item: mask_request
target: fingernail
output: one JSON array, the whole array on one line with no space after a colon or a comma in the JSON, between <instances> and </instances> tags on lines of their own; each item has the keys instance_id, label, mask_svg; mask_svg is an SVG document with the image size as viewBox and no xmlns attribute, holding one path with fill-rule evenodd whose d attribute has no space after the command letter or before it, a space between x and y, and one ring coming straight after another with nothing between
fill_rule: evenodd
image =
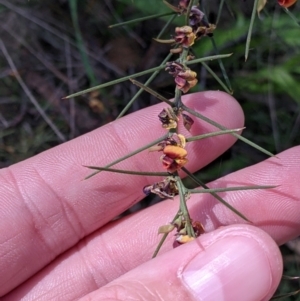
<instances>
[{"instance_id":1,"label":"fingernail","mask_svg":"<svg viewBox=\"0 0 300 301\"><path fill-rule=\"evenodd\" d=\"M183 270L182 275L182 279L186 286L195 297L196 300L207 301L227 301L241 300L245 301L256 300L262 300L269 292L272 281L271 267L263 247L256 240L249 237L228 237L221 239L207 248L191 260Z\"/></svg>"}]
</instances>

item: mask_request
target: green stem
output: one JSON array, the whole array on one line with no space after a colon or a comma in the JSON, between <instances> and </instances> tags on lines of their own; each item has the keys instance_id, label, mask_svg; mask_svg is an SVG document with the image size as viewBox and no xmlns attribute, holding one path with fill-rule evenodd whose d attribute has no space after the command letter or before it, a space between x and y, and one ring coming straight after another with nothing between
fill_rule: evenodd
<instances>
[{"instance_id":1,"label":"green stem","mask_svg":"<svg viewBox=\"0 0 300 301\"><path fill-rule=\"evenodd\" d=\"M195 237L195 234L191 223L191 219L189 213L186 202L186 193L187 191L182 182L180 177L178 176L175 177L179 192L180 200L180 210L183 216L186 223L186 225L187 235L191 237Z\"/></svg>"},{"instance_id":2,"label":"green stem","mask_svg":"<svg viewBox=\"0 0 300 301\"><path fill-rule=\"evenodd\" d=\"M181 101L182 91L176 87L175 91L174 106L178 109L183 105L182 104L182 99ZM177 109L177 111L178 113L179 111Z\"/></svg>"},{"instance_id":3,"label":"green stem","mask_svg":"<svg viewBox=\"0 0 300 301\"><path fill-rule=\"evenodd\" d=\"M220 3L218 10L217 18L216 21L216 25L218 25L220 18L223 7L225 0L221 0Z\"/></svg>"},{"instance_id":4,"label":"green stem","mask_svg":"<svg viewBox=\"0 0 300 301\"><path fill-rule=\"evenodd\" d=\"M191 9L194 4L195 1L193 0L189 2L186 13L185 22L186 25L189 25L189 21L190 13Z\"/></svg>"},{"instance_id":5,"label":"green stem","mask_svg":"<svg viewBox=\"0 0 300 301\"><path fill-rule=\"evenodd\" d=\"M251 38L253 27L255 19L257 9L258 1L260 0L255 0L254 3L251 18L248 32L246 42L245 56L245 60L246 62L249 54L249 53Z\"/></svg>"},{"instance_id":6,"label":"green stem","mask_svg":"<svg viewBox=\"0 0 300 301\"><path fill-rule=\"evenodd\" d=\"M71 16L73 24L75 30L75 34L77 43L77 46L80 52L84 66L85 66L86 72L91 84L94 85L96 82L96 78L94 74L93 70L88 58L81 32L78 19L77 0L69 0L69 3L71 12Z\"/></svg>"}]
</instances>

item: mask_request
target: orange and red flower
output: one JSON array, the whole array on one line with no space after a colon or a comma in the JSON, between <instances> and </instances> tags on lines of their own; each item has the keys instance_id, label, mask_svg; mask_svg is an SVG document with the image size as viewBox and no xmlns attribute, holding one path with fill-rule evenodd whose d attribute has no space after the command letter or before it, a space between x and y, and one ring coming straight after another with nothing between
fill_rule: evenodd
<instances>
[{"instance_id":1,"label":"orange and red flower","mask_svg":"<svg viewBox=\"0 0 300 301\"><path fill-rule=\"evenodd\" d=\"M187 155L187 151L183 148L181 146L175 145L167 145L163 150L164 155L161 158L162 163L164 168L167 169L168 172L173 173L178 170L182 168L188 161L186 157Z\"/></svg>"},{"instance_id":2,"label":"orange and red flower","mask_svg":"<svg viewBox=\"0 0 300 301\"><path fill-rule=\"evenodd\" d=\"M159 159L161 159L163 166L169 173L173 173L181 169L188 161L186 157L188 152L184 149L186 144L186 139L183 135L173 133L172 137L168 137L157 145L150 148L149 151L163 151L163 156Z\"/></svg>"},{"instance_id":3,"label":"orange and red flower","mask_svg":"<svg viewBox=\"0 0 300 301\"><path fill-rule=\"evenodd\" d=\"M193 33L193 28L189 26L185 26L181 27L176 27L175 32L176 33L175 38L175 42L180 44L184 47L189 47L193 45L196 38L196 36L194 32Z\"/></svg>"},{"instance_id":4,"label":"orange and red flower","mask_svg":"<svg viewBox=\"0 0 300 301\"><path fill-rule=\"evenodd\" d=\"M194 87L197 83L198 82L196 78L197 74L197 73L185 67L181 64L177 62L169 62L166 64L166 68L165 70L169 72L169 74L173 75L175 78L176 87L182 91L184 93L188 92L190 88Z\"/></svg>"},{"instance_id":5,"label":"orange and red flower","mask_svg":"<svg viewBox=\"0 0 300 301\"><path fill-rule=\"evenodd\" d=\"M297 0L278 0L278 4L283 7L287 8L291 6L297 2Z\"/></svg>"},{"instance_id":6,"label":"orange and red flower","mask_svg":"<svg viewBox=\"0 0 300 301\"><path fill-rule=\"evenodd\" d=\"M197 84L198 80L196 79L197 73L189 69L186 69L186 70L179 72L175 78L175 82L178 89L179 89L184 93L186 93L193 87Z\"/></svg>"},{"instance_id":7,"label":"orange and red flower","mask_svg":"<svg viewBox=\"0 0 300 301\"><path fill-rule=\"evenodd\" d=\"M203 234L205 233L205 231L203 225L198 221L192 221L191 219L191 225L194 231L194 233L195 237L192 237L188 235L187 230L187 224L185 219L182 216L180 217L172 223L175 227L177 230L176 237L177 235L176 241L181 244L183 244L191 241Z\"/></svg>"}]
</instances>

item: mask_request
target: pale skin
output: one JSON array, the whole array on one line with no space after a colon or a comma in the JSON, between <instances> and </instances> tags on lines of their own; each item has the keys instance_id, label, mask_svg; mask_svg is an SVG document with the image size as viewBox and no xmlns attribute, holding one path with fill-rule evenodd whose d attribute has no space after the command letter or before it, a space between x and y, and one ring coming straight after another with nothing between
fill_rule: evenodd
<instances>
[{"instance_id":1,"label":"pale skin","mask_svg":"<svg viewBox=\"0 0 300 301\"><path fill-rule=\"evenodd\" d=\"M153 177L129 176L104 172L88 180L82 179L90 173L83 165L93 165L102 166L165 134L156 116L166 105L160 104L135 113L55 148L5 169L1 170L0 203L0 300L203 300L254 301L269 300L279 283L282 272L281 256L277 246L299 235L300 231L300 190L298 182L299 176L300 147L295 147L256 165L239 171L210 183L210 187L220 187L244 185L280 185L273 190L263 190L227 192L219 194L250 219L254 225L248 225L240 218L209 195L193 195L188 202L192 218L202 222L207 233L192 242L174 249L173 244L174 236L170 235L156 259L150 260L159 239L157 228L171 221L178 209L178 199L168 200L125 218L112 221L118 215L143 198L142 188L161 179ZM219 92L205 92L184 96L184 103L228 128L241 128L244 123L243 113L237 102L229 95ZM187 145L189 163L185 166L192 171L198 170L229 148L236 140L230 135L223 135ZM150 153L146 151L121 163L117 168L148 171L163 171L159 158L162 153ZM216 130L211 126L194 118L195 123L190 133L194 135Z\"/></svg>"}]
</instances>

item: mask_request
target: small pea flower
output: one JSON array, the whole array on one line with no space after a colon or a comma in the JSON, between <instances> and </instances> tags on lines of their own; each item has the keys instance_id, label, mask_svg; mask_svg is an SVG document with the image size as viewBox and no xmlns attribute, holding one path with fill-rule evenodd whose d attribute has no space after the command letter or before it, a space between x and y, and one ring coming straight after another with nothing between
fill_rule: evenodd
<instances>
[{"instance_id":1,"label":"small pea flower","mask_svg":"<svg viewBox=\"0 0 300 301\"><path fill-rule=\"evenodd\" d=\"M167 145L163 150L164 155L161 158L162 163L164 168L170 173L174 173L176 171L180 170L188 161L186 157L187 155L187 151L183 148L179 146L173 145Z\"/></svg>"},{"instance_id":2,"label":"small pea flower","mask_svg":"<svg viewBox=\"0 0 300 301\"><path fill-rule=\"evenodd\" d=\"M188 161L186 157L187 156L187 152L184 148L186 144L186 140L184 136L180 134L174 134L174 140L177 139L178 141L175 145L173 144L169 144L164 147L163 151L164 155L161 158L162 163L164 168L170 173L174 173L176 171L180 170Z\"/></svg>"},{"instance_id":3,"label":"small pea flower","mask_svg":"<svg viewBox=\"0 0 300 301\"><path fill-rule=\"evenodd\" d=\"M181 64L177 62L169 62L166 64L166 68L165 70L175 77L175 81L177 88L181 90L184 93L188 92L190 88L194 87L197 83L198 82L196 78L197 74L191 70L187 68L186 68Z\"/></svg>"},{"instance_id":4,"label":"small pea flower","mask_svg":"<svg viewBox=\"0 0 300 301\"><path fill-rule=\"evenodd\" d=\"M179 89L184 93L186 93L193 87L197 84L198 80L196 79L197 73L189 69L186 69L185 71L179 72L175 78L175 82L178 89Z\"/></svg>"},{"instance_id":5,"label":"small pea flower","mask_svg":"<svg viewBox=\"0 0 300 301\"><path fill-rule=\"evenodd\" d=\"M183 244L193 241L195 238L188 235L179 235L178 237L177 235L176 241L181 244Z\"/></svg>"},{"instance_id":6,"label":"small pea flower","mask_svg":"<svg viewBox=\"0 0 300 301\"><path fill-rule=\"evenodd\" d=\"M192 224L192 228L193 226L194 233L196 237L199 237L200 235L205 233L204 227L201 222L197 221L193 221Z\"/></svg>"},{"instance_id":7,"label":"small pea flower","mask_svg":"<svg viewBox=\"0 0 300 301\"><path fill-rule=\"evenodd\" d=\"M204 19L204 14L201 10L196 7L198 6L192 6L189 17L189 25L193 28L200 26L201 24L205 25L207 24L203 24L204 22L203 17Z\"/></svg>"},{"instance_id":8,"label":"small pea flower","mask_svg":"<svg viewBox=\"0 0 300 301\"><path fill-rule=\"evenodd\" d=\"M297 0L278 0L278 4L283 7L288 8L297 2Z\"/></svg>"},{"instance_id":9,"label":"small pea flower","mask_svg":"<svg viewBox=\"0 0 300 301\"><path fill-rule=\"evenodd\" d=\"M190 0L180 0L179 3L178 7L181 9L182 9L186 10L188 7Z\"/></svg>"},{"instance_id":10,"label":"small pea flower","mask_svg":"<svg viewBox=\"0 0 300 301\"><path fill-rule=\"evenodd\" d=\"M153 146L148 149L150 152L157 151L163 151L164 148L168 145L185 145L183 147L186 145L182 142L184 140L185 142L185 138L183 135L174 133L172 136L165 139L161 142L154 146Z\"/></svg>"},{"instance_id":11,"label":"small pea flower","mask_svg":"<svg viewBox=\"0 0 300 301\"><path fill-rule=\"evenodd\" d=\"M187 156L187 152L184 148L186 144L186 140L183 135L174 133L171 137L169 137L155 146L151 147L148 151L162 151L164 155L160 158L162 162L163 166L169 173L173 173L176 171L181 169L188 161L186 157Z\"/></svg>"},{"instance_id":12,"label":"small pea flower","mask_svg":"<svg viewBox=\"0 0 300 301\"><path fill-rule=\"evenodd\" d=\"M172 108L165 108L167 109L163 109L158 116L160 121L162 122L163 129L164 128L169 129L176 128L177 126L178 118L174 112Z\"/></svg>"},{"instance_id":13,"label":"small pea flower","mask_svg":"<svg viewBox=\"0 0 300 301\"><path fill-rule=\"evenodd\" d=\"M196 36L194 32L193 33L193 28L189 26L185 26L181 27L176 27L175 32L176 33L175 38L175 42L180 44L184 47L189 47L193 45L196 38Z\"/></svg>"},{"instance_id":14,"label":"small pea flower","mask_svg":"<svg viewBox=\"0 0 300 301\"><path fill-rule=\"evenodd\" d=\"M160 234L170 233L171 232L176 228L177 232L175 235L177 236L176 241L181 244L183 244L194 240L195 238L188 235L187 234L187 228L186 230L187 225L185 220L184 220L182 216L179 216L174 222L169 224L165 225L159 227L158 232ZM205 233L205 231L203 225L198 221L192 221L191 219L192 225L192 227L194 231L195 237L199 237L200 235Z\"/></svg>"},{"instance_id":15,"label":"small pea flower","mask_svg":"<svg viewBox=\"0 0 300 301\"><path fill-rule=\"evenodd\" d=\"M184 70L184 66L181 64L177 62L173 61L174 62L168 62L167 61L165 70L169 72L169 74L173 75L174 77L178 75L178 73Z\"/></svg>"},{"instance_id":16,"label":"small pea flower","mask_svg":"<svg viewBox=\"0 0 300 301\"><path fill-rule=\"evenodd\" d=\"M177 230L176 237L177 235L176 241L181 244L183 244L194 240L195 238L188 235L187 232L187 226L186 219L185 221L181 215L174 223L173 223ZM191 221L192 223L191 225L193 229L196 238L197 237L206 232L205 231L203 225L198 221Z\"/></svg>"},{"instance_id":17,"label":"small pea flower","mask_svg":"<svg viewBox=\"0 0 300 301\"><path fill-rule=\"evenodd\" d=\"M164 108L160 113L158 116L163 128L168 129L177 128L178 123L180 120L181 115L184 127L185 127L189 132L191 128L194 122L194 121L191 117L184 113L180 112L179 116L175 115L174 108ZM173 144L174 146L178 143L174 142ZM160 150L164 149L162 147ZM156 150L157 146L155 146Z\"/></svg>"},{"instance_id":18,"label":"small pea flower","mask_svg":"<svg viewBox=\"0 0 300 301\"><path fill-rule=\"evenodd\" d=\"M163 180L163 181L155 183L151 185L148 185L143 188L144 193L147 195L150 195L148 194L153 193L157 195L162 198L174 198L174 196L178 194L178 188L176 184L176 182L173 177L168 177Z\"/></svg>"},{"instance_id":19,"label":"small pea flower","mask_svg":"<svg viewBox=\"0 0 300 301\"><path fill-rule=\"evenodd\" d=\"M212 24L208 24L208 26L202 26L198 27L196 31L195 32L195 33L197 37L197 39L198 39L204 36L209 36L209 37L213 36L213 32L216 28L216 25Z\"/></svg>"}]
</instances>

